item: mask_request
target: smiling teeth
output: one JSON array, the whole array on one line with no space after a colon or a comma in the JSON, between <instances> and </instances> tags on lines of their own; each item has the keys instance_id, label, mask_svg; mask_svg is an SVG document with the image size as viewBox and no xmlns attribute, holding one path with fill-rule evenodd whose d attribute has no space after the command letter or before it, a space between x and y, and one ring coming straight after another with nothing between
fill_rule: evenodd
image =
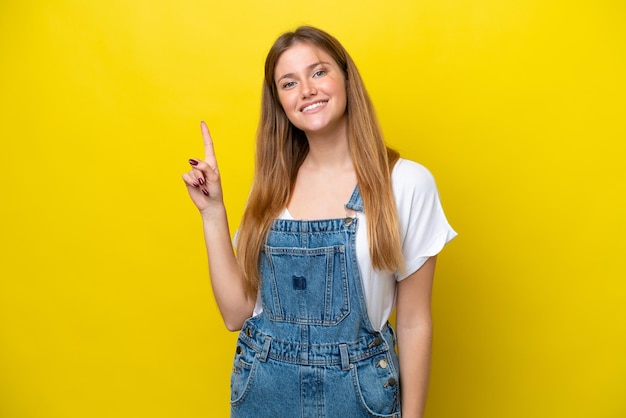
<instances>
[{"instance_id":1,"label":"smiling teeth","mask_svg":"<svg viewBox=\"0 0 626 418\"><path fill-rule=\"evenodd\" d=\"M312 104L302 109L302 112L305 112L322 106L326 104L328 102L319 102Z\"/></svg>"}]
</instances>

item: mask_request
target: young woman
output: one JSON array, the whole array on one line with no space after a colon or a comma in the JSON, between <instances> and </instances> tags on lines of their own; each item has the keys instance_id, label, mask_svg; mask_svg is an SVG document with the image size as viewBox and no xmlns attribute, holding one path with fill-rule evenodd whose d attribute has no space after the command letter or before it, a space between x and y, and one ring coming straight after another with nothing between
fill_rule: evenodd
<instances>
[{"instance_id":1,"label":"young woman","mask_svg":"<svg viewBox=\"0 0 626 418\"><path fill-rule=\"evenodd\" d=\"M231 382L231 417L346 417L421 417L424 411L429 373L432 329L430 303L436 255L456 234L445 219L432 175L421 165L401 158L385 144L370 100L353 60L335 38L317 28L301 27L278 38L266 57L261 119L258 131L255 177L245 212L236 239L237 254L233 251L212 140L206 125L201 124L206 154L205 160L190 159L191 171L183 175L190 195L202 216L212 287L224 321L229 330L240 330ZM396 307L396 331L386 322Z\"/></svg>"}]
</instances>

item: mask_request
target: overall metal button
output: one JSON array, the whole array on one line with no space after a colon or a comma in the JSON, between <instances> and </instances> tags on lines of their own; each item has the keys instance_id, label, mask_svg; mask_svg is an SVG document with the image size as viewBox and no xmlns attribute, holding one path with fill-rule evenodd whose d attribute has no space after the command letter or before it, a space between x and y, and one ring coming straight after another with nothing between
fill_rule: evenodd
<instances>
[{"instance_id":1,"label":"overall metal button","mask_svg":"<svg viewBox=\"0 0 626 418\"><path fill-rule=\"evenodd\" d=\"M368 348L370 348L374 346L378 346L378 345L382 344L382 338L378 337L375 337L373 341L368 345Z\"/></svg>"},{"instance_id":2,"label":"overall metal button","mask_svg":"<svg viewBox=\"0 0 626 418\"><path fill-rule=\"evenodd\" d=\"M381 359L376 366L377 367L381 368L386 369L388 365L387 361L385 359Z\"/></svg>"}]
</instances>

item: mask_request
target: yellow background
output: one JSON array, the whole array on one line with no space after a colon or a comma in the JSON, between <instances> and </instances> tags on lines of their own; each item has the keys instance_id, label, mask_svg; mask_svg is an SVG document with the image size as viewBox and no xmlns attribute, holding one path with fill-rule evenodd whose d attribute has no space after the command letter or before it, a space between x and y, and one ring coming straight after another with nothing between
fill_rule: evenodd
<instances>
[{"instance_id":1,"label":"yellow background","mask_svg":"<svg viewBox=\"0 0 626 418\"><path fill-rule=\"evenodd\" d=\"M237 226L250 183L264 56L277 34L305 23L320 26L338 37L355 58L375 102L388 142L434 172L448 217L460 234L441 255L434 292L435 344L427 417L594 417L626 417L626 339L625 196L626 4L621 0L560 1L556 0L288 1L27 1L5 0L0 3L0 244L0 417L13 418L227 417L229 380L235 335L224 330L210 290L199 217L188 199L180 175L188 169L187 158L203 156L198 122L204 118L213 130L232 228Z\"/></svg>"}]
</instances>

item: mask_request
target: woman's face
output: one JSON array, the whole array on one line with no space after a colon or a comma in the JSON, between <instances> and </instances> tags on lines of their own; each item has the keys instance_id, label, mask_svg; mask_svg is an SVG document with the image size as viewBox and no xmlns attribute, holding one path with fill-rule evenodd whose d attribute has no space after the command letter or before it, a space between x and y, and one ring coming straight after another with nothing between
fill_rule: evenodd
<instances>
[{"instance_id":1,"label":"woman's face","mask_svg":"<svg viewBox=\"0 0 626 418\"><path fill-rule=\"evenodd\" d=\"M308 43L297 43L282 53L277 62L275 69L275 81L280 102L290 122L307 134L330 134L345 133L346 123L346 83L344 73L332 57L323 50Z\"/></svg>"}]
</instances>

